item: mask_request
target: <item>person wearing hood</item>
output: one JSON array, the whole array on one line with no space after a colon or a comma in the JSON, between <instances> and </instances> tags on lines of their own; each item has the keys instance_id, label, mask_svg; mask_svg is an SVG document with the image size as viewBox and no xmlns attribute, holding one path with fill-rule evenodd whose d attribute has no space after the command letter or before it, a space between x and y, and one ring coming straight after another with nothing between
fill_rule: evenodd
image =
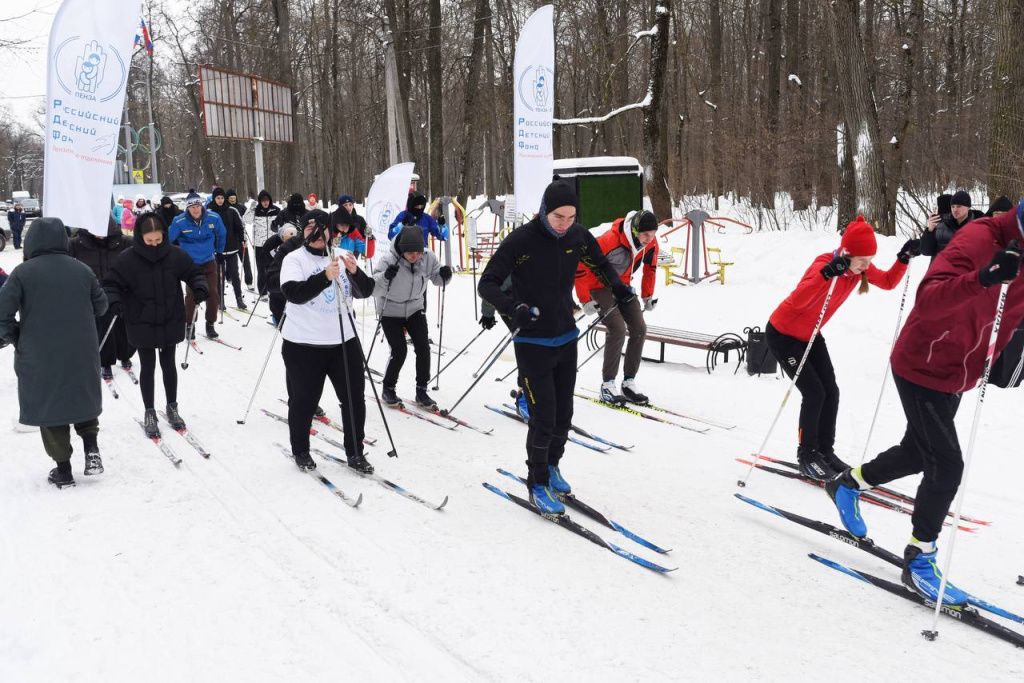
<instances>
[{"instance_id":1,"label":"person wearing hood","mask_svg":"<svg viewBox=\"0 0 1024 683\"><path fill-rule=\"evenodd\" d=\"M282 225L290 223L295 226L297 230L301 228L302 224L302 218L307 211L302 195L298 193L292 193L288 199L285 208L278 213L272 224L271 229L276 232Z\"/></svg>"},{"instance_id":2,"label":"person wearing hood","mask_svg":"<svg viewBox=\"0 0 1024 683\"><path fill-rule=\"evenodd\" d=\"M340 207L330 214L333 227L340 233L339 247L356 255L366 255L366 242L362 235L355 226L355 221L353 217L346 209Z\"/></svg>"},{"instance_id":3,"label":"person wearing hood","mask_svg":"<svg viewBox=\"0 0 1024 683\"><path fill-rule=\"evenodd\" d=\"M224 251L224 259L221 265L221 286L224 287L226 282L230 281L236 297L236 307L242 310L248 310L243 297L239 269L239 262L238 258L242 248L244 239L244 227L239 213L227 203L225 192L219 188L213 191L212 201L207 209L219 215L226 229L226 241Z\"/></svg>"},{"instance_id":4,"label":"person wearing hood","mask_svg":"<svg viewBox=\"0 0 1024 683\"><path fill-rule=\"evenodd\" d=\"M249 291L253 291L253 275L251 265L249 260L248 235L245 229L245 224L244 217L247 212L246 206L238 204L236 191L232 189L228 189L225 194L228 205L237 212L240 221L242 225L242 237L241 248L238 253L238 255L243 267L243 279L245 284Z\"/></svg>"},{"instance_id":5,"label":"person wearing hood","mask_svg":"<svg viewBox=\"0 0 1024 683\"><path fill-rule=\"evenodd\" d=\"M338 202L339 210L344 209L350 216L354 230L365 242L365 248L364 255L369 259L374 257L375 237L369 229L365 218L357 213L353 196L348 194L344 194L339 197Z\"/></svg>"},{"instance_id":6,"label":"person wearing hood","mask_svg":"<svg viewBox=\"0 0 1024 683\"><path fill-rule=\"evenodd\" d=\"M219 292L218 263L225 261L226 229L218 213L204 209L201 198L193 189L186 198L186 211L176 217L169 228L168 237L170 243L181 247L201 270L206 278L208 294L206 298L206 335L213 340L219 336L215 329ZM194 319L197 303L193 290L189 286L186 298L186 319L190 324ZM194 337L194 325L191 325L191 336Z\"/></svg>"},{"instance_id":7,"label":"person wearing hood","mask_svg":"<svg viewBox=\"0 0 1024 683\"><path fill-rule=\"evenodd\" d=\"M121 214L120 222L123 232L130 234L133 232L137 216L133 209L133 205L131 199L124 199L122 203L123 208Z\"/></svg>"},{"instance_id":8,"label":"person wearing hood","mask_svg":"<svg viewBox=\"0 0 1024 683\"><path fill-rule=\"evenodd\" d=\"M920 238L921 242L921 254L934 258L948 245L959 229L971 221L982 217L982 212L972 209L972 201L969 192L961 190L956 192L950 197L948 213L943 211L943 196L939 200L939 212L930 216Z\"/></svg>"},{"instance_id":9,"label":"person wearing hood","mask_svg":"<svg viewBox=\"0 0 1024 683\"><path fill-rule=\"evenodd\" d=\"M98 369L100 365L96 319L108 310L107 299L92 270L69 255L69 242L64 224L59 218L43 217L35 221L25 240L24 261L14 269L0 291L0 347L13 344L15 348L14 365L17 378L21 424L39 426L44 448L57 465L49 474L48 481L60 488L74 484L71 462L72 448L70 436L71 424L82 439L85 453L85 475L94 475L103 472L97 441L98 417L102 411L102 391Z\"/></svg>"},{"instance_id":10,"label":"person wearing hood","mask_svg":"<svg viewBox=\"0 0 1024 683\"><path fill-rule=\"evenodd\" d=\"M430 242L428 237L432 236L441 241L446 241L450 235L447 225L445 225L443 215L440 225L431 215L425 211L427 200L422 194L414 193L408 197L406 210L399 213L389 227L388 238L393 241L403 226L408 225L416 225L421 228L425 245Z\"/></svg>"},{"instance_id":11,"label":"person wearing hood","mask_svg":"<svg viewBox=\"0 0 1024 683\"><path fill-rule=\"evenodd\" d=\"M132 208L133 212L137 217L152 210L147 199L143 195L139 194L136 198L135 202Z\"/></svg>"},{"instance_id":12,"label":"person wearing hood","mask_svg":"<svg viewBox=\"0 0 1024 683\"><path fill-rule=\"evenodd\" d=\"M534 219L512 231L499 245L482 274L478 287L479 295L511 322L516 359L530 415L526 445L529 473L527 484L531 500L542 514L564 514L565 509L557 494L568 494L572 489L559 469L572 419L576 377L578 329L575 324L572 295L575 274L580 263L595 272L602 286L610 289L617 304L625 307L636 298L632 288L624 284L590 232L577 222L578 201L573 185L558 179L545 188L538 215ZM502 285L510 275L512 280L511 292L502 291Z\"/></svg>"},{"instance_id":13,"label":"person wearing hood","mask_svg":"<svg viewBox=\"0 0 1024 683\"><path fill-rule=\"evenodd\" d=\"M7 212L7 216L8 224L12 234L13 240L13 249L20 249L22 245L22 234L27 218L22 205L20 202L16 202L12 210Z\"/></svg>"},{"instance_id":14,"label":"person wearing hood","mask_svg":"<svg viewBox=\"0 0 1024 683\"><path fill-rule=\"evenodd\" d=\"M156 209L156 213L160 216L166 226L170 226L173 221L181 212L169 196L163 196L160 200L159 208Z\"/></svg>"},{"instance_id":15,"label":"person wearing hood","mask_svg":"<svg viewBox=\"0 0 1024 683\"><path fill-rule=\"evenodd\" d=\"M253 211L253 241L255 254L257 291L260 296L267 295L267 268L273 259L271 253L265 246L269 238L277 232L277 227L273 225L276 218L281 211L273 202L271 194L265 189L259 192L256 206Z\"/></svg>"},{"instance_id":16,"label":"person wearing hood","mask_svg":"<svg viewBox=\"0 0 1024 683\"><path fill-rule=\"evenodd\" d=\"M139 383L144 406L144 430L150 438L160 436L155 406L154 379L158 355L165 393L167 421L173 429L184 429L185 424L179 413L177 401L176 345L185 339L187 319L180 283L185 283L191 290L197 304L206 299L209 293L207 280L203 272L181 248L172 245L167 236L167 228L158 214L148 213L139 217L131 247L118 257L103 280L111 309L125 320L128 341L138 348L140 363Z\"/></svg>"},{"instance_id":17,"label":"person wearing hood","mask_svg":"<svg viewBox=\"0 0 1024 683\"><path fill-rule=\"evenodd\" d=\"M1005 196L1001 196L993 200L986 212L984 213L983 217L996 217L1002 214L1013 210L1014 206L1011 200Z\"/></svg>"},{"instance_id":18,"label":"person wearing hood","mask_svg":"<svg viewBox=\"0 0 1024 683\"><path fill-rule=\"evenodd\" d=\"M350 298L365 298L373 292L374 283L357 265L351 253L336 257L331 251L332 234L329 215L321 210L312 210L302 218L305 234L303 246L290 252L283 260L280 273L281 290L288 303L281 331L283 340L281 353L286 367L286 383L288 390L288 421L292 453L297 466L306 472L317 467L310 456L309 431L326 379L330 379L341 407L346 461L349 467L366 474L374 472L363 452L365 418L364 375L363 357L358 335L353 325Z\"/></svg>"},{"instance_id":19,"label":"person wearing hood","mask_svg":"<svg viewBox=\"0 0 1024 683\"><path fill-rule=\"evenodd\" d=\"M119 225L123 225L122 216L124 209L124 203L125 199L122 195L118 195L111 210L115 220Z\"/></svg>"},{"instance_id":20,"label":"person wearing hood","mask_svg":"<svg viewBox=\"0 0 1024 683\"><path fill-rule=\"evenodd\" d=\"M108 220L108 229L106 237L100 238L81 228L70 242L69 252L71 256L88 266L101 284L117 257L130 246L129 240L125 238L111 215ZM129 371L132 367L131 357L135 354L135 350L128 340L123 317L114 318L115 312L109 309L104 315L97 318L97 332L101 340L106 335L106 341L100 351L101 375L105 382L113 379L112 366L115 361L120 361L121 367ZM110 335L106 334L110 328Z\"/></svg>"},{"instance_id":21,"label":"person wearing hood","mask_svg":"<svg viewBox=\"0 0 1024 683\"><path fill-rule=\"evenodd\" d=\"M436 256L425 248L422 232L418 226L409 225L402 228L389 251L383 255L377 270L373 292L378 301L377 308L381 316L380 325L391 350L382 385L382 401L394 407L402 403L395 391L398 377L407 355L406 331L412 341L416 358L416 403L432 410L438 406L426 391L430 376L430 349L427 319L422 305L428 281L439 287L445 285L453 275L449 266L441 266Z\"/></svg>"},{"instance_id":22,"label":"person wearing hood","mask_svg":"<svg viewBox=\"0 0 1024 683\"><path fill-rule=\"evenodd\" d=\"M606 330L600 399L612 403L620 403L624 400L640 404L648 404L648 397L640 391L635 381L640 365L647 330L643 312L653 310L657 302L653 297L657 275L658 244L656 237L658 222L653 213L643 210L631 212L625 217L613 222L611 228L596 239L599 246L626 285L630 285L635 272L643 268L640 300L634 299L629 305L616 307L612 292L601 284L598 279L590 270L583 268L577 270L575 287L577 296L586 313L592 315L608 311L603 321ZM628 340L626 347L625 362L621 394L616 390L616 379L628 330Z\"/></svg>"}]
</instances>

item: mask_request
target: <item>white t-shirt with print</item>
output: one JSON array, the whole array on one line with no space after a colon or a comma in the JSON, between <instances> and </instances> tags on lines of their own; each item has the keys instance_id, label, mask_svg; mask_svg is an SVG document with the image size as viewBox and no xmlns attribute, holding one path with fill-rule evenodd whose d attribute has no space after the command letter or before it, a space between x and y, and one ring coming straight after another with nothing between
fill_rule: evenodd
<instances>
[{"instance_id":1,"label":"white t-shirt with print","mask_svg":"<svg viewBox=\"0 0 1024 683\"><path fill-rule=\"evenodd\" d=\"M345 306L351 302L351 284L342 265L342 276L305 304L296 304L288 300L285 311L286 316L282 332L284 339L294 343L322 346L338 345L342 343L339 324L339 310L337 296L339 283L344 294L341 309L341 321L344 326L344 341L351 339L356 335ZM324 271L331 261L330 257L313 255L306 247L300 247L287 255L283 260L280 275L281 286L291 281L303 282L313 275Z\"/></svg>"}]
</instances>

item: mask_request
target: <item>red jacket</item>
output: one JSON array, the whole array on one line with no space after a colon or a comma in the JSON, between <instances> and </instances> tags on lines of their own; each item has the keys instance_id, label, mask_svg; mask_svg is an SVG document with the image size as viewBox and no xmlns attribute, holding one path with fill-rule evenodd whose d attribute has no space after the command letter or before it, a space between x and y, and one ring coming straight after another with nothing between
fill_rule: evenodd
<instances>
[{"instance_id":1,"label":"red jacket","mask_svg":"<svg viewBox=\"0 0 1024 683\"><path fill-rule=\"evenodd\" d=\"M641 298L651 297L654 293L657 273L658 245L655 238L644 248L637 250L633 242L632 236L625 226L625 217L614 221L610 229L597 238L598 245L620 276L621 281L628 286L631 282L633 273L643 265L641 288ZM604 288L597 276L588 268L580 266L575 275L575 289L578 300L584 304L592 300L591 291Z\"/></svg>"},{"instance_id":2,"label":"red jacket","mask_svg":"<svg viewBox=\"0 0 1024 683\"><path fill-rule=\"evenodd\" d=\"M918 289L915 305L899 336L891 357L893 373L919 385L942 393L961 393L974 387L982 376L989 338L996 310L1000 286L982 287L978 279L978 271L990 262L994 254L1015 239L1022 240L1022 232L1017 222L1016 211L1012 210L995 218L983 218L971 222L961 228L947 246L933 261ZM995 349L998 356L1024 318L1024 277L1018 277L1009 288Z\"/></svg>"},{"instance_id":3,"label":"red jacket","mask_svg":"<svg viewBox=\"0 0 1024 683\"><path fill-rule=\"evenodd\" d=\"M809 341L829 290L830 282L823 277L820 270L835 257L832 251L818 256L804 274L796 288L773 312L769 321L780 333L805 342ZM861 275L847 272L838 277L828 308L822 320L822 328L861 282ZM888 271L883 271L871 264L866 271L868 282L883 289L890 290L898 285L908 266L897 260Z\"/></svg>"}]
</instances>

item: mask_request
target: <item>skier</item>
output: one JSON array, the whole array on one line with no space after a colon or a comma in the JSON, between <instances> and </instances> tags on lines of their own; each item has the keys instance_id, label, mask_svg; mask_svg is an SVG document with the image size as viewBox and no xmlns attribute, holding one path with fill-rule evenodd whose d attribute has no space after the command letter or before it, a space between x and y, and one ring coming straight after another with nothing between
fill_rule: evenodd
<instances>
[{"instance_id":1,"label":"skier","mask_svg":"<svg viewBox=\"0 0 1024 683\"><path fill-rule=\"evenodd\" d=\"M517 373L517 390L514 396L514 402L516 411L523 420L529 422L529 407L525 393L522 389L522 378ZM496 311L495 307L485 299L481 297L481 314L478 322L484 330L491 330L496 324L495 315ZM512 288L512 279L510 275L503 282L500 289L505 295L510 295ZM502 320L508 328L512 330L512 324L508 317L503 315Z\"/></svg>"},{"instance_id":2,"label":"skier","mask_svg":"<svg viewBox=\"0 0 1024 683\"><path fill-rule=\"evenodd\" d=\"M918 289L915 304L893 348L890 367L908 424L901 441L858 468L847 468L825 487L839 511L841 522L854 536L865 537L868 531L859 511L860 492L913 474L922 473L912 516L912 536L904 552L903 584L927 599L937 601L941 576L936 564L937 538L959 487L964 466L954 420L963 393L976 387L983 374L1001 283L1010 283L994 353L997 358L1024 319L1024 280L1017 277L1021 263L1020 241L1024 239L1024 202L1015 210L993 218L976 219L960 229L946 248L935 258ZM964 604L966 595L947 582L944 604Z\"/></svg>"},{"instance_id":3,"label":"skier","mask_svg":"<svg viewBox=\"0 0 1024 683\"><path fill-rule=\"evenodd\" d=\"M255 253L257 291L260 296L267 295L267 281L266 270L272 259L269 249L265 246L269 238L278 230L271 227L280 210L273 202L272 197L268 191L262 190L258 193L257 204L253 212L253 241Z\"/></svg>"},{"instance_id":4,"label":"skier","mask_svg":"<svg viewBox=\"0 0 1024 683\"><path fill-rule=\"evenodd\" d=\"M157 213L147 213L139 217L131 247L113 263L103 282L112 310L125 319L128 339L138 350L141 365L139 380L145 411L144 424L146 435L152 438L160 436L154 404L154 374L158 353L165 391L167 420L173 429L185 429L185 424L178 411L175 354L176 345L185 339L187 321L180 283L184 282L192 291L197 304L205 300L209 291L205 274L181 248L172 245L167 236L167 228Z\"/></svg>"},{"instance_id":5,"label":"skier","mask_svg":"<svg viewBox=\"0 0 1024 683\"><path fill-rule=\"evenodd\" d=\"M393 241L403 226L408 225L417 225L422 229L424 244L429 243L429 237L433 236L440 241L446 241L450 235L447 226L439 226L438 222L429 214L425 212L427 201L422 194L414 193L408 197L406 210L399 213L389 226L388 238Z\"/></svg>"},{"instance_id":6,"label":"skier","mask_svg":"<svg viewBox=\"0 0 1024 683\"><path fill-rule=\"evenodd\" d=\"M353 228L365 240L366 244L365 254L366 258L373 258L374 254L375 240L372 230L369 230L365 218L358 214L355 207L354 198L350 195L344 194L339 197L339 207L345 209L351 216Z\"/></svg>"},{"instance_id":7,"label":"skier","mask_svg":"<svg viewBox=\"0 0 1024 683\"><path fill-rule=\"evenodd\" d=\"M130 234L133 232L136 220L136 215L133 209L132 201L128 199L124 199L122 203L122 208L120 222L123 232Z\"/></svg>"},{"instance_id":8,"label":"skier","mask_svg":"<svg viewBox=\"0 0 1024 683\"><path fill-rule=\"evenodd\" d=\"M246 206L237 203L237 195L236 191L232 189L228 189L225 194L226 200L228 205L237 212L240 222L243 227L242 232L241 248L238 253L239 260L241 261L243 268L243 277L246 287L253 292L253 276L248 253L248 235L245 229L245 224L244 217L247 212Z\"/></svg>"},{"instance_id":9,"label":"skier","mask_svg":"<svg viewBox=\"0 0 1024 683\"><path fill-rule=\"evenodd\" d=\"M336 259L330 252L331 235L329 214L321 210L312 210L302 218L305 236L303 246L288 253L281 266L281 290L287 300L286 315L282 331L282 355L286 368L286 382L289 394L288 415L291 448L296 465L303 470L316 469L309 451L309 430L326 378L330 379L341 406L345 451L348 466L363 473L372 473L373 469L363 453L365 411L363 359L358 337L350 316L343 311L352 297L363 298L373 293L373 281L356 266L355 258L348 254Z\"/></svg>"},{"instance_id":10,"label":"skier","mask_svg":"<svg viewBox=\"0 0 1024 683\"><path fill-rule=\"evenodd\" d=\"M290 223L299 229L302 224L301 219L307 211L301 194L297 193L293 193L289 197L284 209L279 212L271 225L271 230L276 231L283 225Z\"/></svg>"},{"instance_id":11,"label":"skier","mask_svg":"<svg viewBox=\"0 0 1024 683\"><path fill-rule=\"evenodd\" d=\"M284 257L289 253L303 244L304 235L299 235L295 225L288 223L281 227L278 231L270 236L264 246L271 260L267 267L266 277L269 307L271 312L271 323L276 327L285 309L286 301L280 289L280 270Z\"/></svg>"},{"instance_id":12,"label":"skier","mask_svg":"<svg viewBox=\"0 0 1024 683\"><path fill-rule=\"evenodd\" d=\"M217 273L218 262L223 262L226 237L226 229L218 214L203 209L201 197L193 190L189 192L186 201L186 211L176 217L169 228L168 238L171 243L180 247L188 254L203 273L207 283L206 312L206 335L214 340L219 336L215 328L217 313L219 285ZM195 319L194 314L197 305L193 290L189 286L186 298L186 320L190 322ZM195 334L194 325L191 334L193 339Z\"/></svg>"},{"instance_id":13,"label":"skier","mask_svg":"<svg viewBox=\"0 0 1024 683\"><path fill-rule=\"evenodd\" d=\"M7 218L10 230L11 230L13 239L13 248L16 250L21 248L22 244L22 234L27 218L24 212L23 206L20 202L16 202L12 210L7 212Z\"/></svg>"},{"instance_id":14,"label":"skier","mask_svg":"<svg viewBox=\"0 0 1024 683\"><path fill-rule=\"evenodd\" d=\"M331 213L331 220L334 226L340 233L339 247L356 255L365 255L366 251L366 241L363 236L356 228L354 218L344 207L340 207Z\"/></svg>"},{"instance_id":15,"label":"skier","mask_svg":"<svg viewBox=\"0 0 1024 683\"><path fill-rule=\"evenodd\" d=\"M170 226L176 216L181 213L180 209L176 206L169 196L163 196L160 201L160 205L156 212L161 218L166 226Z\"/></svg>"},{"instance_id":16,"label":"skier","mask_svg":"<svg viewBox=\"0 0 1024 683\"><path fill-rule=\"evenodd\" d=\"M1001 196L993 200L988 209L983 215L985 217L995 217L1007 212L1011 211L1015 208L1012 202L1007 196Z\"/></svg>"},{"instance_id":17,"label":"skier","mask_svg":"<svg viewBox=\"0 0 1024 683\"><path fill-rule=\"evenodd\" d=\"M215 213L220 217L226 231L226 239L223 251L223 260L217 259L221 270L221 286L230 281L236 297L236 307L242 310L247 310L247 306L242 294L241 283L239 275L239 255L243 246L244 234L244 227L239 213L226 202L226 193L218 187L213 193L212 201L208 207L208 211Z\"/></svg>"},{"instance_id":18,"label":"skier","mask_svg":"<svg viewBox=\"0 0 1024 683\"><path fill-rule=\"evenodd\" d=\"M397 235L390 250L384 254L378 267L373 293L378 299L377 308L381 316L381 328L391 349L389 360L382 383L382 400L393 407L401 402L395 391L398 377L407 355L406 330L412 341L416 358L416 403L432 410L438 406L426 391L430 376L430 349L426 316L422 307L428 281L439 287L450 281L453 272L449 266L441 266L433 252L426 251L421 229L414 225L406 225Z\"/></svg>"},{"instance_id":19,"label":"skier","mask_svg":"<svg viewBox=\"0 0 1024 683\"><path fill-rule=\"evenodd\" d=\"M641 404L649 403L648 398L636 385L635 378L640 368L646 329L643 312L654 310L657 300L653 298L657 272L658 244L656 238L658 223L653 213L642 210L631 212L625 217L613 222L611 228L596 240L625 285L630 285L634 273L642 267L641 295L642 303L635 299L628 305L612 309L615 303L612 292L603 286L589 269L581 268L577 271L575 290L585 313L592 315L611 310L603 321L606 328L602 382L600 393L601 401L618 404L626 400ZM628 339L621 395L616 391L616 380L628 328Z\"/></svg>"},{"instance_id":20,"label":"skier","mask_svg":"<svg viewBox=\"0 0 1024 683\"><path fill-rule=\"evenodd\" d=\"M137 217L152 210L152 209L149 205L149 201L143 196L145 195L137 194L135 202L132 211L135 215Z\"/></svg>"},{"instance_id":21,"label":"skier","mask_svg":"<svg viewBox=\"0 0 1024 683\"><path fill-rule=\"evenodd\" d=\"M482 274L478 289L480 295L511 321L515 334L513 340L521 381L528 401L530 418L526 444L529 471L527 483L531 500L542 514L564 514L565 507L555 494L568 494L571 488L560 472L559 466L571 424L576 373L578 331L574 323L572 293L574 276L581 261L598 275L600 282L611 290L619 305L628 305L635 297L633 290L622 282L591 234L576 222L578 203L574 188L563 179L550 183L544 192L539 214L532 220L516 229L502 241ZM511 294L504 293L500 287L509 275L512 279Z\"/></svg>"},{"instance_id":22,"label":"skier","mask_svg":"<svg viewBox=\"0 0 1024 683\"><path fill-rule=\"evenodd\" d=\"M25 240L24 261L16 267L0 290L0 347L15 344L14 365L17 377L21 424L39 426L44 448L57 465L49 474L48 481L59 488L74 485L70 459L73 451L70 439L70 425L82 439L85 453L85 476L104 472L97 443L98 417L102 411L102 392L98 370L100 362L95 318L107 311L107 298L89 267L70 257L67 233L61 219L43 217L35 221Z\"/></svg>"},{"instance_id":23,"label":"skier","mask_svg":"<svg viewBox=\"0 0 1024 683\"><path fill-rule=\"evenodd\" d=\"M119 226L110 215L108 222L108 232L106 238L100 238L85 230L79 230L75 237L70 241L69 252L72 257L89 266L99 282L102 282L116 258L131 245L122 234ZM96 319L98 336L102 340L110 327L110 333L100 351L101 376L106 382L113 379L112 366L115 361L120 361L122 368L129 371L132 367L131 357L135 354L135 350L128 340L123 316L118 316L111 329L110 326L116 312L109 306L107 312Z\"/></svg>"},{"instance_id":24,"label":"skier","mask_svg":"<svg viewBox=\"0 0 1024 683\"><path fill-rule=\"evenodd\" d=\"M919 253L919 240L907 240L898 254L896 262L885 272L871 264L877 250L874 228L859 216L847 225L837 250L816 257L794 290L772 313L766 327L766 336L769 347L788 376L792 378L805 352L828 293L831 279L836 278L832 296L821 320L822 329L858 285L861 294L867 293L870 284L889 290L895 288L903 277L910 259ZM795 385L802 395L799 423L797 455L800 471L806 476L822 482L832 478L848 467L834 452L835 431L839 402L839 391L825 339L819 330Z\"/></svg>"},{"instance_id":25,"label":"skier","mask_svg":"<svg viewBox=\"0 0 1024 683\"><path fill-rule=\"evenodd\" d=\"M934 257L944 249L956 233L966 224L982 216L981 212L971 209L972 201L968 192L961 190L954 193L950 199L950 206L949 213L943 213L940 205L940 211L930 216L921 237L921 251L923 255Z\"/></svg>"}]
</instances>

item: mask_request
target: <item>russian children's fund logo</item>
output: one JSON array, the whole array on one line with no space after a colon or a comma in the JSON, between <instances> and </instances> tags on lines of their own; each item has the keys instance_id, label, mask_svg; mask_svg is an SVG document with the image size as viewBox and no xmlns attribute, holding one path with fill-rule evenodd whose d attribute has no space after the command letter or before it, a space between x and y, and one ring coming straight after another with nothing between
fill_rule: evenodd
<instances>
[{"instance_id":1,"label":"russian children's fund logo","mask_svg":"<svg viewBox=\"0 0 1024 683\"><path fill-rule=\"evenodd\" d=\"M368 212L371 224L375 226L374 234L379 234L387 232L391 223L400 211L397 205L391 201L387 200L373 204L370 208Z\"/></svg>"},{"instance_id":2,"label":"russian children's fund logo","mask_svg":"<svg viewBox=\"0 0 1024 683\"><path fill-rule=\"evenodd\" d=\"M77 36L71 36L56 47L53 59L56 77L60 86L68 95L96 102L105 102L117 96L121 91L127 75L126 65L119 51L111 45L104 46L94 39Z\"/></svg>"},{"instance_id":3,"label":"russian children's fund logo","mask_svg":"<svg viewBox=\"0 0 1024 683\"><path fill-rule=\"evenodd\" d=\"M549 113L552 109L552 103L553 81L554 75L552 70L542 65L531 65L521 72L518 83L518 92L522 103L531 111L538 113Z\"/></svg>"}]
</instances>

